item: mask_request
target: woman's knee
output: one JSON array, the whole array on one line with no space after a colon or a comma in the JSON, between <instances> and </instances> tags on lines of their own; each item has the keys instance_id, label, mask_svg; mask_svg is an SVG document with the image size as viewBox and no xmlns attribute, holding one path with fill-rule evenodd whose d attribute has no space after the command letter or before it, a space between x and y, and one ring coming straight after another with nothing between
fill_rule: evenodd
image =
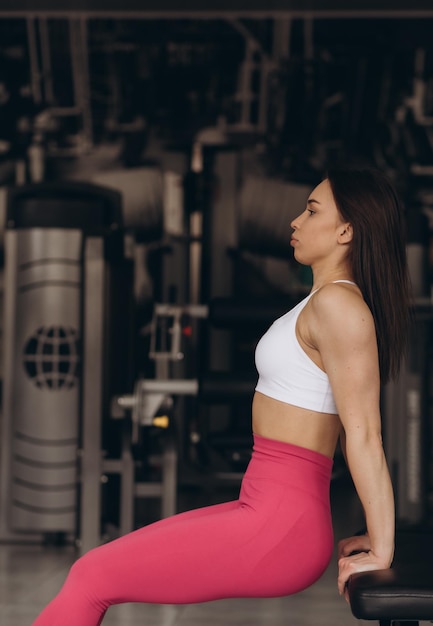
<instances>
[{"instance_id":1,"label":"woman's knee","mask_svg":"<svg viewBox=\"0 0 433 626\"><path fill-rule=\"evenodd\" d=\"M95 589L103 574L103 566L100 557L99 549L96 548L91 550L76 560L70 568L66 583L75 587L84 588L88 594L93 589Z\"/></svg>"}]
</instances>

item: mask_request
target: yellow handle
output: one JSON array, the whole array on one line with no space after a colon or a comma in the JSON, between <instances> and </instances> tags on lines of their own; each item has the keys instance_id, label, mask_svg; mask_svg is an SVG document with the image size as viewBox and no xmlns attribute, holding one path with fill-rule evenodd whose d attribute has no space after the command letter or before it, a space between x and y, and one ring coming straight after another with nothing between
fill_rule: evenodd
<instances>
[{"instance_id":1,"label":"yellow handle","mask_svg":"<svg viewBox=\"0 0 433 626\"><path fill-rule=\"evenodd\" d=\"M156 416L153 420L153 425L160 428L168 428L169 424L169 418L166 414L161 416Z\"/></svg>"}]
</instances>

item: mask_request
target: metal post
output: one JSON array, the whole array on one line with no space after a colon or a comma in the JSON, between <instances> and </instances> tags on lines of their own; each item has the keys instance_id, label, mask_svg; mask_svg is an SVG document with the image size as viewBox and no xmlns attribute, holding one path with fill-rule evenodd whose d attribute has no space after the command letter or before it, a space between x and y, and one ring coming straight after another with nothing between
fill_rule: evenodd
<instances>
[{"instance_id":1,"label":"metal post","mask_svg":"<svg viewBox=\"0 0 433 626\"><path fill-rule=\"evenodd\" d=\"M40 45L41 51L42 75L42 79L44 86L45 101L50 105L54 105L55 99L53 84L53 80L51 58L51 54L48 22L47 18L41 18L39 20Z\"/></svg>"},{"instance_id":2,"label":"metal post","mask_svg":"<svg viewBox=\"0 0 433 626\"><path fill-rule=\"evenodd\" d=\"M38 53L37 39L35 21L35 17L30 17L26 20L30 65L30 75L33 99L36 104L40 104L42 102L41 81Z\"/></svg>"},{"instance_id":3,"label":"metal post","mask_svg":"<svg viewBox=\"0 0 433 626\"><path fill-rule=\"evenodd\" d=\"M162 465L163 469L162 480L162 492L161 496L162 500L162 518L170 517L175 514L177 510L177 471L178 455L175 441L171 432L165 434L164 448L162 455L163 462Z\"/></svg>"},{"instance_id":4,"label":"metal post","mask_svg":"<svg viewBox=\"0 0 433 626\"><path fill-rule=\"evenodd\" d=\"M83 132L88 149L92 145L93 141L93 124L90 103L90 89L88 61L87 28L87 22L85 18L75 19L69 19L70 49L73 79L74 101L75 106L82 114Z\"/></svg>"},{"instance_id":5,"label":"metal post","mask_svg":"<svg viewBox=\"0 0 433 626\"><path fill-rule=\"evenodd\" d=\"M89 236L86 240L84 258L83 354L82 438L80 530L80 549L82 553L99 544L100 539L102 455L101 448L102 414L103 356L104 321L104 285L105 281L103 239Z\"/></svg>"},{"instance_id":6,"label":"metal post","mask_svg":"<svg viewBox=\"0 0 433 626\"><path fill-rule=\"evenodd\" d=\"M120 507L120 532L123 535L133 530L134 526L134 461L131 450L131 435L129 427L124 426L123 433L120 476L121 482Z\"/></svg>"}]
</instances>

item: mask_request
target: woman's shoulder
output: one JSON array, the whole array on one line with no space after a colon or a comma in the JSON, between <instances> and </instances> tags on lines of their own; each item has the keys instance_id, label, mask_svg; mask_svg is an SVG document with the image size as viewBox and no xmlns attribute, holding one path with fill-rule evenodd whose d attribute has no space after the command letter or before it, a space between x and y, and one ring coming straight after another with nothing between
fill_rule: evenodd
<instances>
[{"instance_id":1,"label":"woman's shoulder","mask_svg":"<svg viewBox=\"0 0 433 626\"><path fill-rule=\"evenodd\" d=\"M326 330L338 332L343 331L358 334L359 332L366 331L370 332L374 325L373 317L369 308L364 299L360 290L356 285L347 283L328 283L316 291L312 296L309 303L309 312L314 323L320 326L322 330Z\"/></svg>"},{"instance_id":2,"label":"woman's shoulder","mask_svg":"<svg viewBox=\"0 0 433 626\"><path fill-rule=\"evenodd\" d=\"M324 305L330 305L333 303L341 303L345 302L350 303L355 306L364 302L361 291L355 283L351 282L329 282L316 290L312 295L312 301Z\"/></svg>"}]
</instances>

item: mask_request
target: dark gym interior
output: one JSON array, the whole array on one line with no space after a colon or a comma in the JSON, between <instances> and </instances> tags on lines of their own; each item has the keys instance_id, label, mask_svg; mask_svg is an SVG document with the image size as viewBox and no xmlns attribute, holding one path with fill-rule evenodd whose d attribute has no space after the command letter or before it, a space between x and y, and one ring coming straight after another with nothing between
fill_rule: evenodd
<instances>
[{"instance_id":1,"label":"dark gym interior","mask_svg":"<svg viewBox=\"0 0 433 626\"><path fill-rule=\"evenodd\" d=\"M398 381L382 389L384 443L396 495L398 528L433 533L433 370L433 5L427 1L314 0L206 2L79 0L72 9L64 0L1 0L0 13L0 622L6 626L28 626L59 588L70 565L84 551L138 527L182 510L235 498L251 453L251 401L256 379L253 348L269 324L310 292L311 273L295 262L289 245L291 220L303 210L308 194L334 164L372 165L385 172L398 188L406 209L408 262L413 294L413 317L409 352ZM360 622L337 592L335 558L322 579L312 588L294 597L268 600L229 600L194 606L125 605L111 608L104 621L108 626L232 624L250 626L349 626ZM359 530L363 518L342 454L337 451L331 488L336 540ZM429 588L431 615L433 621L433 588ZM60 476L64 489L53 488Z\"/></svg>"}]
</instances>

